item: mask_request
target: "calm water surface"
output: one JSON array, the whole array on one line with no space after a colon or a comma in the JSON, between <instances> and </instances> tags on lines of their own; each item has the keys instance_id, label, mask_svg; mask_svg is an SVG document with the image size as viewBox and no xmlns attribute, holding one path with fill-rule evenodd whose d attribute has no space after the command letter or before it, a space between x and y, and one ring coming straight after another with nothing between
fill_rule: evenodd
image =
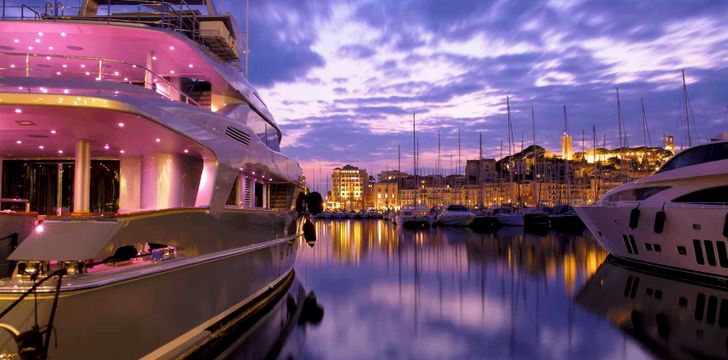
<instances>
[{"instance_id":1,"label":"calm water surface","mask_svg":"<svg viewBox=\"0 0 728 360\"><path fill-rule=\"evenodd\" d=\"M317 222L318 241L313 248L302 248L296 267L297 278L308 292L313 292L325 314L319 323L301 328L295 339L296 349L279 356L313 359L444 359L514 358L565 359L727 358L728 292L713 287L673 280L616 264L588 233L561 233L529 234L518 228L504 228L492 233L479 233L467 228L438 228L426 230L406 230L383 221L367 220L333 220Z\"/></svg>"}]
</instances>

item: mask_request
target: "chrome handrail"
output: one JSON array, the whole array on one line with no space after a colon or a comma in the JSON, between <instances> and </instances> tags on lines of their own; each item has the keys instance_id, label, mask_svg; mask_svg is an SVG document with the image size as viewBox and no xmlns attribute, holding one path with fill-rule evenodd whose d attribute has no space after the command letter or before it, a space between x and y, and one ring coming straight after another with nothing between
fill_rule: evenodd
<instances>
[{"instance_id":1,"label":"chrome handrail","mask_svg":"<svg viewBox=\"0 0 728 360\"><path fill-rule=\"evenodd\" d=\"M18 53L0 52L0 56L13 56L26 58L24 62L25 66L24 68L13 69L16 70L25 70L26 77L30 78L31 70L29 67L29 60L31 57L36 58L55 58L71 60L81 60L98 62L99 66L99 70L103 68L103 63L115 63L130 66L141 70L152 75L154 77L161 80L170 89L176 92L185 99L185 103L192 104L198 107L202 106L187 94L173 85L166 79L152 70L147 68L144 66L123 60L120 60L108 58L102 58L87 56L78 56L51 54L25 53ZM96 79L99 81L105 80L107 82L100 71ZM129 82L127 81L118 81L121 82Z\"/></svg>"}]
</instances>

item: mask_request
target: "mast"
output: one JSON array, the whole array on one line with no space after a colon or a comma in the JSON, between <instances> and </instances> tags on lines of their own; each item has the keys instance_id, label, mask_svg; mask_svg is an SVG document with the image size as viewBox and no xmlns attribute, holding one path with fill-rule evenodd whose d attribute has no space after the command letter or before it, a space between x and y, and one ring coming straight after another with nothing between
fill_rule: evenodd
<instances>
[{"instance_id":1,"label":"mast","mask_svg":"<svg viewBox=\"0 0 728 360\"><path fill-rule=\"evenodd\" d=\"M509 97L507 97L507 114L508 136L508 142L509 140L508 149L508 157L509 157L508 161L509 183L509 199L512 204L513 194L513 183L512 162L513 140L511 117L510 108Z\"/></svg>"},{"instance_id":2,"label":"mast","mask_svg":"<svg viewBox=\"0 0 728 360\"><path fill-rule=\"evenodd\" d=\"M416 121L415 114L413 111L413 118L412 122L413 126L413 168L415 184L414 189L413 207L417 208L416 207L417 203L417 190L418 186L417 169L417 150L416 127Z\"/></svg>"},{"instance_id":3,"label":"mast","mask_svg":"<svg viewBox=\"0 0 728 360\"><path fill-rule=\"evenodd\" d=\"M246 0L245 5L245 78L248 79L249 75L249 18L249 0Z\"/></svg>"},{"instance_id":4,"label":"mast","mask_svg":"<svg viewBox=\"0 0 728 360\"><path fill-rule=\"evenodd\" d=\"M458 156L457 169L457 173L456 175L460 174L461 156L461 142L460 131L460 127L458 127Z\"/></svg>"},{"instance_id":5,"label":"mast","mask_svg":"<svg viewBox=\"0 0 728 360\"><path fill-rule=\"evenodd\" d=\"M534 169L532 174L533 182L533 187L532 192L535 196L536 205L540 204L540 190L538 186L537 161L536 142L535 119L535 113L533 105L531 110L532 120L532 148Z\"/></svg>"},{"instance_id":6,"label":"mast","mask_svg":"<svg viewBox=\"0 0 728 360\"><path fill-rule=\"evenodd\" d=\"M651 139L645 110L643 98L641 96L640 100L641 104L641 111L643 127L643 134L644 146L647 147L647 146L652 147Z\"/></svg>"},{"instance_id":7,"label":"mast","mask_svg":"<svg viewBox=\"0 0 728 360\"><path fill-rule=\"evenodd\" d=\"M564 159L565 163L565 174L567 190L566 192L567 200L566 198L567 204L568 205L572 204L571 203L571 188L569 168L569 161L568 159ZM564 123L564 131L567 135L568 133L568 121L566 107L567 106L563 105Z\"/></svg>"},{"instance_id":8,"label":"mast","mask_svg":"<svg viewBox=\"0 0 728 360\"><path fill-rule=\"evenodd\" d=\"M619 138L619 142L620 150L619 148L620 158L620 182L625 182L624 175L624 170L625 164L623 152L626 145L623 140L622 131L623 123L621 105L621 101L619 92L619 88L617 86L616 90L617 104L618 108L617 114L618 126Z\"/></svg>"},{"instance_id":9,"label":"mast","mask_svg":"<svg viewBox=\"0 0 728 360\"><path fill-rule=\"evenodd\" d=\"M593 161L594 167L593 171L594 185L593 184L594 190L594 202L598 201L597 200L598 192L598 185L597 178L598 168L596 154L596 129L594 124L593 127L592 131L593 143Z\"/></svg>"},{"instance_id":10,"label":"mast","mask_svg":"<svg viewBox=\"0 0 728 360\"><path fill-rule=\"evenodd\" d=\"M683 69L680 71L682 72L683 90L683 94L685 109L685 116L687 128L688 146L688 147L692 147L692 142L690 125L689 110L689 106L687 90L686 83L685 74L685 70Z\"/></svg>"},{"instance_id":11,"label":"mast","mask_svg":"<svg viewBox=\"0 0 728 360\"><path fill-rule=\"evenodd\" d=\"M397 165L397 192L396 205L400 205L401 208L401 204L399 204L399 196L401 185L400 180L401 182L401 145L398 144L397 151L398 156Z\"/></svg>"}]
</instances>

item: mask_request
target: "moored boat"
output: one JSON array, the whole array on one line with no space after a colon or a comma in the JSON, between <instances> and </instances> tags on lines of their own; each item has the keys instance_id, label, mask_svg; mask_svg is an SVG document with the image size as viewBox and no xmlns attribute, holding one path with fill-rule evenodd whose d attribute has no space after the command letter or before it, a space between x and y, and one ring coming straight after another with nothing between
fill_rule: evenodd
<instances>
[{"instance_id":1,"label":"moored boat","mask_svg":"<svg viewBox=\"0 0 728 360\"><path fill-rule=\"evenodd\" d=\"M724 133L712 142L691 147L679 153L669 160L653 175L624 184L608 192L593 206L576 207L576 212L603 247L616 257L657 266L724 278L728 276L728 214L728 133Z\"/></svg>"},{"instance_id":2,"label":"moored boat","mask_svg":"<svg viewBox=\"0 0 728 360\"><path fill-rule=\"evenodd\" d=\"M445 226L470 226L476 216L463 205L452 205L448 205L436 218L437 224Z\"/></svg>"},{"instance_id":3,"label":"moored boat","mask_svg":"<svg viewBox=\"0 0 728 360\"><path fill-rule=\"evenodd\" d=\"M298 201L307 191L299 164L280 152L281 132L262 99L241 73L236 23L229 15L216 14L213 6L191 10L185 2L144 2L138 1L110 2L105 14L97 14L98 4L89 0L76 14L38 20L0 21L4 53L0 54L0 113L10 121L0 123L3 181L44 185L45 196L30 199L30 210L38 213L39 223L9 256L17 264L11 277L0 280L0 322L6 331L0 345L3 354L59 358L147 358L174 357L190 348L227 317L290 279L301 234L312 227ZM40 189L3 186L2 198L24 198ZM308 195L308 208L312 215L320 211L320 196ZM52 337L58 337L58 347L49 346ZM122 11L132 4L138 13Z\"/></svg>"},{"instance_id":4,"label":"moored boat","mask_svg":"<svg viewBox=\"0 0 728 360\"><path fill-rule=\"evenodd\" d=\"M408 228L429 227L433 225L434 221L434 217L426 206L419 204L416 207L411 204L405 204L400 209L399 213L396 215L395 220L396 224Z\"/></svg>"}]
</instances>

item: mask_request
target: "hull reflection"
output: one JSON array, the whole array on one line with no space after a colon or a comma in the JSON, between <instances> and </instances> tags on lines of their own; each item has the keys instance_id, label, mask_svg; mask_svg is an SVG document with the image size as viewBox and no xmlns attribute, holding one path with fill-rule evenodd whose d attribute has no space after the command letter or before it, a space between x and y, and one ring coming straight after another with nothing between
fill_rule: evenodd
<instances>
[{"instance_id":1,"label":"hull reflection","mask_svg":"<svg viewBox=\"0 0 728 360\"><path fill-rule=\"evenodd\" d=\"M638 268L614 258L610 258L600 266L597 273L580 291L577 297L577 302L597 314L604 317L626 334L635 339L653 352L656 356L670 358L689 358L724 359L728 357L728 288L714 283L697 280L680 280L673 277L669 278L646 268Z\"/></svg>"}]
</instances>

